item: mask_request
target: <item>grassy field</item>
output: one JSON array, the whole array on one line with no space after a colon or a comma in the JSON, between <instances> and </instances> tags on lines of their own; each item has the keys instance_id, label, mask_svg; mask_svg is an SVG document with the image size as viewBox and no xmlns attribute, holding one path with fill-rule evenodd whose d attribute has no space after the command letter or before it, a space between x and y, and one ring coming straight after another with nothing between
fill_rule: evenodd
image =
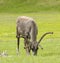
<instances>
[{"instance_id":1,"label":"grassy field","mask_svg":"<svg viewBox=\"0 0 60 63\"><path fill-rule=\"evenodd\" d=\"M20 12L25 13L26 13L29 12L27 13L31 12L29 13L34 12L48 11L60 11L60 0L0 0L0 12L6 12L10 13L8 12L13 13L22 13Z\"/></svg>"},{"instance_id":2,"label":"grassy field","mask_svg":"<svg viewBox=\"0 0 60 63\"><path fill-rule=\"evenodd\" d=\"M6 51L8 55L8 56L3 57L5 56L0 56L0 63L60 63L60 13L58 12L42 12L40 13L22 13L18 14L14 13L0 13L0 52ZM44 49L43 50L39 49L38 54L37 56L33 56L31 51L31 55L30 56L26 55L26 53L24 49L23 39L21 39L20 48L20 52L18 57L16 54L16 46L17 48L16 41L16 36L15 38L16 34L16 27L15 29L16 25L16 18L21 15L22 15L28 16L34 18L35 21L38 27L38 34L37 39L38 41L40 37L46 32L52 31L55 33L53 35L49 35L45 37L41 43L41 45L42 45Z\"/></svg>"},{"instance_id":3,"label":"grassy field","mask_svg":"<svg viewBox=\"0 0 60 63\"><path fill-rule=\"evenodd\" d=\"M7 51L5 52L9 55L7 56L0 56L0 63L60 63L60 0L0 0L0 55L1 53ZM31 55L27 55L25 49L24 51L24 46L23 39L21 39L20 48L19 56L17 56L16 51L17 46L16 43L17 45L16 38L16 20L18 16L22 16L23 15L28 16L33 18L35 21L38 27L38 32L37 41L39 40L42 35L46 32L50 32L51 31L55 34L51 35L48 35L42 40L41 45L42 45L44 49L43 50L39 49L37 56L33 56L31 51Z\"/></svg>"}]
</instances>

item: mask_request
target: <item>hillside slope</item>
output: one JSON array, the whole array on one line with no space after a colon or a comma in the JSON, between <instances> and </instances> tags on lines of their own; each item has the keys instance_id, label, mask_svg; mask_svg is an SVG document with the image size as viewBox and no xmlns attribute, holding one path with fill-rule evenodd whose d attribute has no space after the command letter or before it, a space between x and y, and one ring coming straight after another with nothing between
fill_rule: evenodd
<instances>
[{"instance_id":1,"label":"hillside slope","mask_svg":"<svg viewBox=\"0 0 60 63\"><path fill-rule=\"evenodd\" d=\"M0 12L34 12L47 11L60 11L60 0L0 0Z\"/></svg>"}]
</instances>

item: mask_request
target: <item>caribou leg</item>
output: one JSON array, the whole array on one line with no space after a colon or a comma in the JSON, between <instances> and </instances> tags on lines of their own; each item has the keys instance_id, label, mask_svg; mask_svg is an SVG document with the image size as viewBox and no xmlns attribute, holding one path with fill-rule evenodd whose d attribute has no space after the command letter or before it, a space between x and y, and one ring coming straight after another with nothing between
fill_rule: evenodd
<instances>
[{"instance_id":1,"label":"caribou leg","mask_svg":"<svg viewBox=\"0 0 60 63\"><path fill-rule=\"evenodd\" d=\"M17 56L19 53L19 37L17 37Z\"/></svg>"},{"instance_id":2,"label":"caribou leg","mask_svg":"<svg viewBox=\"0 0 60 63\"><path fill-rule=\"evenodd\" d=\"M29 56L30 54L30 48L28 47L29 45L28 38L26 39L24 39L24 49L27 49L26 50L26 52ZM25 48L25 47L26 47L26 48Z\"/></svg>"},{"instance_id":3,"label":"caribou leg","mask_svg":"<svg viewBox=\"0 0 60 63\"><path fill-rule=\"evenodd\" d=\"M18 35L19 34L16 35L17 41L17 56L19 53L19 44L20 38L20 34Z\"/></svg>"},{"instance_id":4,"label":"caribou leg","mask_svg":"<svg viewBox=\"0 0 60 63\"><path fill-rule=\"evenodd\" d=\"M20 34L18 28L19 27L16 27L17 31L16 29L16 33L17 43L17 56L19 53L19 44Z\"/></svg>"}]
</instances>

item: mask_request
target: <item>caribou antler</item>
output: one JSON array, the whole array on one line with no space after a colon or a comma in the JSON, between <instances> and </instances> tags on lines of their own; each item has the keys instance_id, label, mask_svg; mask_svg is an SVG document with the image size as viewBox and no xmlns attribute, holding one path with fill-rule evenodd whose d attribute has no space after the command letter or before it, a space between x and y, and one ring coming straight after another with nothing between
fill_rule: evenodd
<instances>
[{"instance_id":1,"label":"caribou antler","mask_svg":"<svg viewBox=\"0 0 60 63\"><path fill-rule=\"evenodd\" d=\"M42 35L42 36L38 42L38 45L44 37L49 34L53 34L53 32L46 32L46 33Z\"/></svg>"}]
</instances>

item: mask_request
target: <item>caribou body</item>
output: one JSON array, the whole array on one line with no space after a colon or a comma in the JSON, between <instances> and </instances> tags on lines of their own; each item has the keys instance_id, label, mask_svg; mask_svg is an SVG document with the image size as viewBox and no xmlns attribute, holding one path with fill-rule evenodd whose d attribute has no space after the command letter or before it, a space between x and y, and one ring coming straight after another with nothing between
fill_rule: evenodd
<instances>
[{"instance_id":1,"label":"caribou body","mask_svg":"<svg viewBox=\"0 0 60 63\"><path fill-rule=\"evenodd\" d=\"M24 43L25 47L24 47L29 55L30 53L30 51L31 49L34 54L35 55L36 55L38 50L38 46L41 41L44 37L45 36L48 34L53 34L53 32L48 32L44 34L43 35L38 42L37 39L38 30L37 26L35 22L32 18L25 16L21 16L17 18L16 25L16 30L17 44L17 50L19 53L19 40L21 37L24 38ZM41 49L43 49L41 46L40 44Z\"/></svg>"}]
</instances>

